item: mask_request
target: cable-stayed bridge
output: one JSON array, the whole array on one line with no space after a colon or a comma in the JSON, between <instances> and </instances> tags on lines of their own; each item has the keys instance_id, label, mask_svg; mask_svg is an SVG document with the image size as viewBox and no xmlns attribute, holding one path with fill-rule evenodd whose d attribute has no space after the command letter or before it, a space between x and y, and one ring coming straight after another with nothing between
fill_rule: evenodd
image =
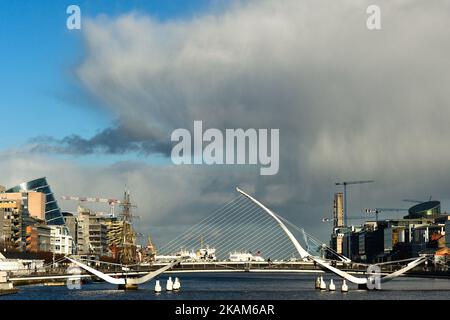
<instances>
[{"instance_id":1,"label":"cable-stayed bridge","mask_svg":"<svg viewBox=\"0 0 450 320\"><path fill-rule=\"evenodd\" d=\"M168 260L163 263L155 263L150 270L143 272L136 272L136 266L120 266L124 269L130 270L112 276L71 257L66 258L89 273L105 281L123 288L134 288L183 263L201 262L202 268L195 272L209 272L211 268L205 268L207 264L216 267L228 268L228 271L242 271L229 266L234 263L233 256L244 256L246 260L240 261L249 264L256 264L262 267L260 271L274 271L266 266L270 263L300 261L312 263L325 271L333 273L350 282L362 287L366 286L374 281L375 277L382 282L392 280L426 261L430 257L422 257L414 259L402 268L384 276L380 274L371 274L357 276L337 267L336 261L350 263L350 259L339 254L334 251L319 240L272 211L260 202L242 190L237 188L238 196L213 212L207 217L174 238L159 248L157 256Z\"/></svg>"},{"instance_id":2,"label":"cable-stayed bridge","mask_svg":"<svg viewBox=\"0 0 450 320\"><path fill-rule=\"evenodd\" d=\"M255 257L259 257L267 261L292 261L301 259L297 249L276 220L266 213L264 209L245 196L239 193L238 196L216 210L206 218L183 232L167 243L158 248L158 257L169 256L185 253L199 253L198 248L207 248L202 253L209 253L213 252L217 260L222 261L230 260L230 255L236 252L249 253ZM307 250L315 255L324 256L326 252L332 250L324 246L322 242L277 215L277 217L291 227L291 231ZM198 257L199 260L208 260L208 256L204 257Z\"/></svg>"},{"instance_id":3,"label":"cable-stayed bridge","mask_svg":"<svg viewBox=\"0 0 450 320\"><path fill-rule=\"evenodd\" d=\"M138 278L114 278L71 258L67 258L90 273L108 282L126 287L129 285L133 287L148 281L178 264L192 258L190 251L195 249L201 241L202 246L206 243L211 246L200 252L205 261L209 258L213 264L217 260L225 261L232 253L238 251L254 251L261 262L263 253L267 260L298 260L314 262L325 270L333 273L359 286L365 286L371 283L377 277L382 282L390 280L403 274L427 260L429 257L420 257L410 262L404 267L390 274L383 276L371 274L358 277L336 267L332 260L326 259L326 253L330 252L335 256L334 260L350 262L348 258L341 256L303 230L290 223L242 190L237 188L239 196L215 211L205 219L201 221L173 239L159 249L158 255L168 257L171 261L159 269L148 273ZM215 259L210 254L213 246L215 251ZM252 255L249 259L250 264L255 259ZM297 237L293 234L297 232Z\"/></svg>"}]
</instances>

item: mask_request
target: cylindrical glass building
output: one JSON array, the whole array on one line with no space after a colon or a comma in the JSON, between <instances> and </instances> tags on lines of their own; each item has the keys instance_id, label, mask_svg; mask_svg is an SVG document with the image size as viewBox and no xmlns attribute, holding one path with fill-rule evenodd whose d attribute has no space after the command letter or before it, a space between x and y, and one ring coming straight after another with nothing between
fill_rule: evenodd
<instances>
[{"instance_id":1,"label":"cylindrical glass building","mask_svg":"<svg viewBox=\"0 0 450 320\"><path fill-rule=\"evenodd\" d=\"M411 219L416 218L434 218L438 217L441 213L441 205L440 201L431 200L415 205L408 210L409 215L407 217Z\"/></svg>"}]
</instances>

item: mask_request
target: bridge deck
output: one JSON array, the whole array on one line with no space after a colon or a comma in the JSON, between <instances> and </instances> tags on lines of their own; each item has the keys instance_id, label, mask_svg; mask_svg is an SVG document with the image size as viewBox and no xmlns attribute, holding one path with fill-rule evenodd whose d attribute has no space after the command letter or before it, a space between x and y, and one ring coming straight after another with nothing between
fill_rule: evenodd
<instances>
[{"instance_id":1,"label":"bridge deck","mask_svg":"<svg viewBox=\"0 0 450 320\"><path fill-rule=\"evenodd\" d=\"M314 266L313 262L276 262L272 263L264 262L257 263L235 262L228 262L195 263L185 262L175 266L170 270L165 273L201 273L224 272L254 272L277 273L323 273L327 271L319 266ZM15 276L11 276L10 280L18 285L23 282L56 281L63 281L70 278L74 278L91 279L96 277L84 272L79 275L66 274L64 270L60 270L56 273L32 273L25 275ZM117 270L105 269L98 269L106 274L116 277L129 276L138 276L158 269L165 265L164 263L157 263L150 266L144 266L125 272ZM363 274L367 268L362 266L344 267L342 263L336 266L342 270L352 274ZM425 273L418 269L415 273L410 272L409 275L413 274L422 277L438 276L448 278L449 276L433 273ZM395 271L397 268L390 266L384 266L381 272L386 273Z\"/></svg>"}]
</instances>

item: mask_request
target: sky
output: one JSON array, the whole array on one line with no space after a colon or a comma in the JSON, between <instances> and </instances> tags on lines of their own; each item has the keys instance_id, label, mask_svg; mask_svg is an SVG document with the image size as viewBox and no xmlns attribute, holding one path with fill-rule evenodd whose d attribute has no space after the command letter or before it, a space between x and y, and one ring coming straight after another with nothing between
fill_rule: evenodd
<instances>
[{"instance_id":1,"label":"sky","mask_svg":"<svg viewBox=\"0 0 450 320\"><path fill-rule=\"evenodd\" d=\"M67 7L72 4L80 5L83 17L95 17L102 14L111 17L116 17L124 13L135 11L150 15L161 21L168 19L185 19L200 13L218 2L198 1L164 1L160 0L144 1L76 1L48 1L42 5L36 5L35 1L26 0L22 1L5 0L0 3L1 18L0 23L0 36L3 42L0 58L2 62L2 75L0 85L2 89L3 116L12 117L17 116L17 110L21 110L21 131L17 129L13 122L5 123L5 131L13 133L0 143L0 147L9 147L15 144L26 144L31 137L38 135L46 136L65 136L75 133L87 137L94 134L112 120L110 115L100 111L92 106L95 102L91 101L84 90L80 87L73 71L83 58L83 37L80 31L66 29Z\"/></svg>"},{"instance_id":2,"label":"sky","mask_svg":"<svg viewBox=\"0 0 450 320\"><path fill-rule=\"evenodd\" d=\"M374 179L376 183L351 187L349 191L349 216L361 216L365 208L377 207L408 208L403 199L440 199L447 210L450 166L449 137L450 99L447 93L450 74L449 48L450 4L444 0L429 2L410 0L377 1L382 11L382 29L377 31L368 31L366 8L374 1L346 0L340 2L323 0L171 1L48 1L38 6L35 1L0 1L0 104L2 120L3 137L0 141L0 184L8 186L45 175L57 195L120 197L125 185L130 189L141 216L140 232L151 233L160 244L186 226L195 223L235 196L234 187L240 186L293 222L326 241L332 227L320 221L331 214L333 192L342 191L333 184L339 181ZM207 128L280 128L280 170L276 176L260 176L256 166L174 166L170 160L170 133L177 128L192 128L193 120L202 120ZM68 30L66 9L69 4L79 4L82 14L82 30ZM59 201L62 209L73 210L77 204Z\"/></svg>"}]
</instances>

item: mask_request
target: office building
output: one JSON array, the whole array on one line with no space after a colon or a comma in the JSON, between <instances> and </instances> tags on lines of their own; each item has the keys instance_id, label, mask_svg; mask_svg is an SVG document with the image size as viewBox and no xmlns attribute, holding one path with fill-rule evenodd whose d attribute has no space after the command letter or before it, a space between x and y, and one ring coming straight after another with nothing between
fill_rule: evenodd
<instances>
[{"instance_id":1,"label":"office building","mask_svg":"<svg viewBox=\"0 0 450 320\"><path fill-rule=\"evenodd\" d=\"M447 248L450 248L450 220L447 220L445 223L445 231L446 229L445 236L445 243Z\"/></svg>"},{"instance_id":2,"label":"office building","mask_svg":"<svg viewBox=\"0 0 450 320\"><path fill-rule=\"evenodd\" d=\"M23 210L21 201L19 200L0 199L0 241L3 247L11 249L22 249L22 214Z\"/></svg>"},{"instance_id":3,"label":"office building","mask_svg":"<svg viewBox=\"0 0 450 320\"><path fill-rule=\"evenodd\" d=\"M440 216L441 214L441 205L440 201L425 201L427 202L420 203L412 207L408 210L408 215L403 218L407 219L428 218L435 218Z\"/></svg>"},{"instance_id":4,"label":"office building","mask_svg":"<svg viewBox=\"0 0 450 320\"><path fill-rule=\"evenodd\" d=\"M72 250L73 254L77 254L78 250L77 246L78 240L78 223L77 214L75 213L76 214L69 212L62 212L65 221L65 225L67 229L68 233L72 238L73 243L73 247Z\"/></svg>"},{"instance_id":5,"label":"office building","mask_svg":"<svg viewBox=\"0 0 450 320\"><path fill-rule=\"evenodd\" d=\"M340 209L340 196L336 193L334 197L333 216L334 224L330 242L332 249L356 262L373 263L411 258L427 253L446 252L443 248L449 248L450 221L448 215L441 212L441 206L439 201L428 201L412 206L408 211L408 215L403 218L386 219L379 221L367 221L360 226L350 226L344 227L339 225L343 223L339 215Z\"/></svg>"},{"instance_id":6,"label":"office building","mask_svg":"<svg viewBox=\"0 0 450 320\"><path fill-rule=\"evenodd\" d=\"M26 227L33 224L35 219L42 219L45 215L45 197L44 193L31 191L29 192L24 192L0 193L0 230L0 241L8 242L10 248L21 250L25 249Z\"/></svg>"},{"instance_id":7,"label":"office building","mask_svg":"<svg viewBox=\"0 0 450 320\"><path fill-rule=\"evenodd\" d=\"M88 209L80 207L78 208L77 223L77 250L79 255L95 254L101 256L105 256L110 254L108 247L107 234L107 227L105 223L103 223L102 218L94 214Z\"/></svg>"},{"instance_id":8,"label":"office building","mask_svg":"<svg viewBox=\"0 0 450 320\"><path fill-rule=\"evenodd\" d=\"M38 252L51 252L51 231L50 227L45 224L44 221L42 221L35 224L26 227L26 251L35 253Z\"/></svg>"},{"instance_id":9,"label":"office building","mask_svg":"<svg viewBox=\"0 0 450 320\"><path fill-rule=\"evenodd\" d=\"M73 237L69 234L68 229L64 226L60 226L52 225L49 226L50 230L50 251L56 254L68 255L73 253Z\"/></svg>"},{"instance_id":10,"label":"office building","mask_svg":"<svg viewBox=\"0 0 450 320\"><path fill-rule=\"evenodd\" d=\"M26 182L20 184L7 190L6 189L6 193L16 193L34 191L43 193L45 196L45 220L48 225L64 225L64 219L62 215L61 211L48 183L45 177L41 178Z\"/></svg>"}]
</instances>

